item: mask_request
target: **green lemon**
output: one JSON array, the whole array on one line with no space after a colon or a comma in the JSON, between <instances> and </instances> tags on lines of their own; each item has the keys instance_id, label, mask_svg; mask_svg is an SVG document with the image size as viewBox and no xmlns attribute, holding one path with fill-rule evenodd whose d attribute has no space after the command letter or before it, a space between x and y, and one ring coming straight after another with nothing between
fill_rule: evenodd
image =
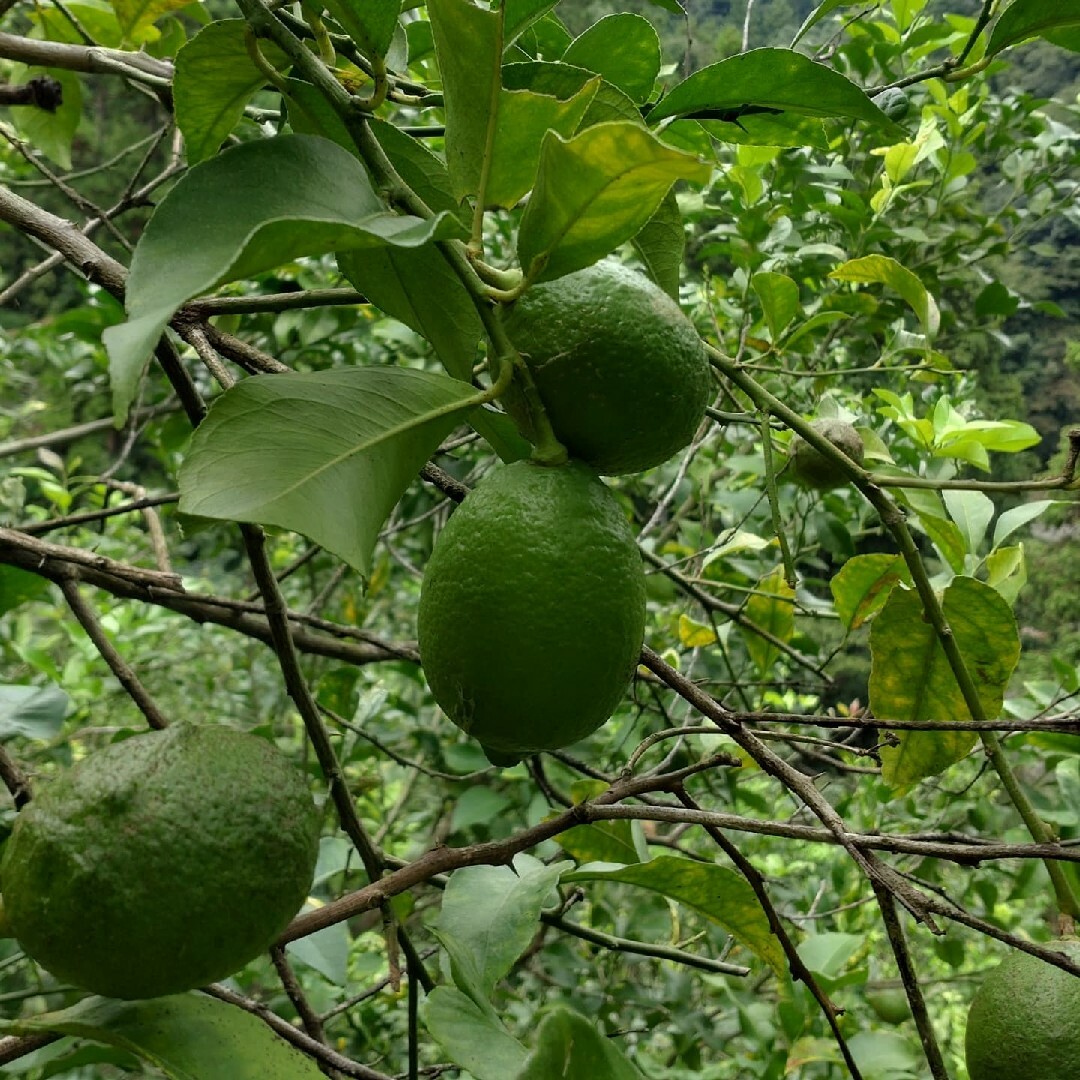
<instances>
[{"instance_id":1,"label":"green lemon","mask_svg":"<svg viewBox=\"0 0 1080 1080\"><path fill-rule=\"evenodd\" d=\"M875 990L867 990L866 999L871 1008L880 1019L890 1024L897 1025L911 1019L912 1014L907 996L904 990L898 987L885 987Z\"/></svg>"},{"instance_id":2,"label":"green lemon","mask_svg":"<svg viewBox=\"0 0 1080 1080\"><path fill-rule=\"evenodd\" d=\"M644 275L611 259L529 289L514 306L506 323L509 336L527 363L555 434L572 455L603 474L614 475L645 470L664 462L690 442L703 418L714 386L704 345L677 303Z\"/></svg>"},{"instance_id":3,"label":"green lemon","mask_svg":"<svg viewBox=\"0 0 1080 1080\"><path fill-rule=\"evenodd\" d=\"M5 915L13 933L27 953L60 979L106 996L129 999L154 997L189 990L231 975L267 948L303 904L312 880L318 849L320 819L303 777L268 741L227 727L178 724L163 731L139 735L89 755L39 791L17 819L0 863Z\"/></svg>"},{"instance_id":4,"label":"green lemon","mask_svg":"<svg viewBox=\"0 0 1080 1080\"><path fill-rule=\"evenodd\" d=\"M818 490L827 490L841 486L848 482L847 474L836 464L799 436L792 441L790 452L790 475L796 482L805 487ZM865 451L862 440L854 426L838 419L818 419L810 425L822 436L857 464L863 463Z\"/></svg>"},{"instance_id":5,"label":"green lemon","mask_svg":"<svg viewBox=\"0 0 1080 1080\"><path fill-rule=\"evenodd\" d=\"M644 568L630 528L612 494L590 469L576 463L552 467L521 461L497 470L468 495L440 534L424 574L418 614L419 649L424 670L435 699L452 721L482 744L494 764L507 765L531 753L563 747L587 736L610 717L632 678L643 641L645 612Z\"/></svg>"},{"instance_id":6,"label":"green lemon","mask_svg":"<svg viewBox=\"0 0 1080 1080\"><path fill-rule=\"evenodd\" d=\"M1076 1080L1080 1066L1080 978L1021 951L1014 951L986 977L973 998L968 1016L965 1044L967 1068L972 1080ZM1080 962L1080 940L1065 939L1050 946L1066 953L1074 962Z\"/></svg>"}]
</instances>

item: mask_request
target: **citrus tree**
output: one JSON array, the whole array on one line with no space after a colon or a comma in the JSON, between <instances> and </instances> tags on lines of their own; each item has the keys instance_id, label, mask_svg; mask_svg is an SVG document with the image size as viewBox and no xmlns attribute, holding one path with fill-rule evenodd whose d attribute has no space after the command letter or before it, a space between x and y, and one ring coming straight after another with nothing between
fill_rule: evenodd
<instances>
[{"instance_id":1,"label":"citrus tree","mask_svg":"<svg viewBox=\"0 0 1080 1080\"><path fill-rule=\"evenodd\" d=\"M1031 529L1074 552L1080 430L1061 430L1078 398L1067 378L1035 427L1001 375L1018 321L1040 344L1040 374L1076 370L1076 279L1050 287L1080 221L1076 0L838 2L754 8L654 0L633 11L553 0L331 0L290 5L72 0L41 7L0 0L0 221L5 222L0 432L0 774L5 782L0 1063L23 1076L596 1078L946 1078L1073 1077L1080 1055L1079 904L1080 666L1074 627L1022 624ZM1032 56L1061 78L1050 99L1023 81ZM1038 585L1074 611L1076 566ZM721 56L703 57L694 30L714 26Z\"/></svg>"}]
</instances>

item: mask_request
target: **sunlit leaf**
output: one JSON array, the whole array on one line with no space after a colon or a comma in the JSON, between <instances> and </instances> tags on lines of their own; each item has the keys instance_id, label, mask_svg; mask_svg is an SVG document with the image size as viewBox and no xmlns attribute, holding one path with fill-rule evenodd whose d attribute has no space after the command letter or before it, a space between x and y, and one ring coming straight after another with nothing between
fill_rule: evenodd
<instances>
[{"instance_id":1,"label":"sunlit leaf","mask_svg":"<svg viewBox=\"0 0 1080 1080\"><path fill-rule=\"evenodd\" d=\"M917 592L897 587L871 626L872 663L869 687L870 707L885 729L889 720L961 721L973 719L936 633L925 614ZM946 589L941 602L955 642L973 681L980 704L987 718L994 719L1001 713L1004 691L1020 654L1019 630L1008 603L991 586L969 577L956 577ZM906 790L924 778L941 772L968 754L977 738L974 732L946 730L938 731L899 731L899 746L881 748L884 781L895 789Z\"/></svg>"},{"instance_id":2,"label":"sunlit leaf","mask_svg":"<svg viewBox=\"0 0 1080 1080\"><path fill-rule=\"evenodd\" d=\"M859 283L878 283L886 285L898 292L916 313L928 337L933 337L937 332L940 322L940 315L936 302L916 275L889 256L869 255L843 263L828 275L836 280Z\"/></svg>"},{"instance_id":3,"label":"sunlit leaf","mask_svg":"<svg viewBox=\"0 0 1080 1080\"><path fill-rule=\"evenodd\" d=\"M652 217L676 179L705 183L711 174L710 167L694 157L669 148L644 129L633 124L620 122L594 125L568 141L551 132L544 139L536 185L522 219L518 240L519 259L528 276L537 281L550 280L592 264L634 235Z\"/></svg>"}]
</instances>

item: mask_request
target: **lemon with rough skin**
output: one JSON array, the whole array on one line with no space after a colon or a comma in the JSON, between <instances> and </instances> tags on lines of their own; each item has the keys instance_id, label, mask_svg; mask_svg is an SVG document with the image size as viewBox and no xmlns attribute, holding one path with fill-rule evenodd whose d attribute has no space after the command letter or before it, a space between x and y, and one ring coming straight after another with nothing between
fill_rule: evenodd
<instances>
[{"instance_id":1,"label":"lemon with rough skin","mask_svg":"<svg viewBox=\"0 0 1080 1080\"><path fill-rule=\"evenodd\" d=\"M846 484L849 480L843 469L802 438L797 435L790 447L790 475L796 482L805 487L817 490L829 490ZM860 466L864 459L865 449L861 438L852 424L836 419L818 419L810 425L829 442Z\"/></svg>"},{"instance_id":2,"label":"lemon with rough skin","mask_svg":"<svg viewBox=\"0 0 1080 1080\"><path fill-rule=\"evenodd\" d=\"M966 1063L971 1080L1075 1080L1080 1069L1080 978L1029 954L1015 950L986 977L973 998L969 1011L965 1041ZM1074 938L1053 942L1051 947L1064 952L1072 960L1080 964L1080 941Z\"/></svg>"},{"instance_id":3,"label":"lemon with rough skin","mask_svg":"<svg viewBox=\"0 0 1080 1080\"><path fill-rule=\"evenodd\" d=\"M574 457L606 476L642 471L661 464L691 442L705 414L714 385L704 344L676 301L640 272L609 259L577 272L530 287L514 305L506 322L507 333L527 364L556 437Z\"/></svg>"},{"instance_id":4,"label":"lemon with rough skin","mask_svg":"<svg viewBox=\"0 0 1080 1080\"><path fill-rule=\"evenodd\" d=\"M435 699L451 720L483 745L494 764L507 765L535 752L560 748L586 737L610 717L633 677L643 640L645 615L645 576L634 536L613 495L591 470L577 463L549 467L522 460L496 470L465 498L438 538L425 571L418 612L419 647L423 668Z\"/></svg>"},{"instance_id":5,"label":"lemon with rough skin","mask_svg":"<svg viewBox=\"0 0 1080 1080\"><path fill-rule=\"evenodd\" d=\"M44 786L19 814L0 863L5 919L25 951L60 979L109 997L130 999L154 997L191 990L232 974L267 949L301 906L309 891L318 852L320 818L302 774L267 740L223 726L176 724L165 730L145 733L94 752Z\"/></svg>"}]
</instances>

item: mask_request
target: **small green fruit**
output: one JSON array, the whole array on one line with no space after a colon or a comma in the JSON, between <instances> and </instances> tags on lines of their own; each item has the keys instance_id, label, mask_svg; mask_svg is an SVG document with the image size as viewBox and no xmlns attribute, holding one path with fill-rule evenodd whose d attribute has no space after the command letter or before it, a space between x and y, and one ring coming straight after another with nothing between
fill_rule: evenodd
<instances>
[{"instance_id":1,"label":"small green fruit","mask_svg":"<svg viewBox=\"0 0 1080 1080\"><path fill-rule=\"evenodd\" d=\"M791 445L789 473L792 479L804 487L817 490L828 490L844 485L849 480L841 468L800 437L796 436ZM854 426L846 422L834 419L818 419L810 425L829 442L859 465L863 462L865 451L862 441Z\"/></svg>"},{"instance_id":2,"label":"small green fruit","mask_svg":"<svg viewBox=\"0 0 1080 1080\"><path fill-rule=\"evenodd\" d=\"M969 1011L965 1042L966 1061L970 1080L1076 1080L1080 1066L1080 978L1022 951L1014 951L986 977L973 998ZM1080 964L1080 940L1066 939L1050 945Z\"/></svg>"},{"instance_id":3,"label":"small green fruit","mask_svg":"<svg viewBox=\"0 0 1080 1080\"><path fill-rule=\"evenodd\" d=\"M910 1019L912 1015L909 1002L905 991L898 987L888 987L866 992L866 999L871 1008L880 1019L889 1024L898 1025Z\"/></svg>"},{"instance_id":4,"label":"small green fruit","mask_svg":"<svg viewBox=\"0 0 1080 1080\"><path fill-rule=\"evenodd\" d=\"M633 677L644 636L645 585L642 561L631 530L612 494L591 470L577 463L550 467L522 461L498 469L465 498L439 536L424 575L418 613L419 648L424 671L436 701L456 725L479 741L492 764L506 766L536 752L561 748L586 737L609 718Z\"/></svg>"}]
</instances>

